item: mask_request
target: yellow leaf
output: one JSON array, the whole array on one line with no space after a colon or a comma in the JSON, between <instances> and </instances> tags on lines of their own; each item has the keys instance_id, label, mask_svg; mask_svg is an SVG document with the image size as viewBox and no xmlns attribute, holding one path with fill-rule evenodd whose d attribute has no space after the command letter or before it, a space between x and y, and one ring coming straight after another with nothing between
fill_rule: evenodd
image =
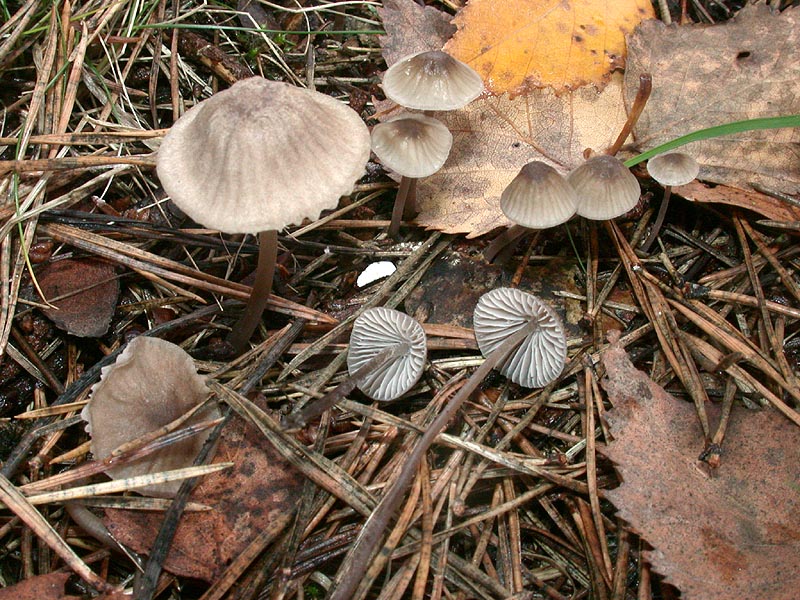
<instances>
[{"instance_id":1,"label":"yellow leaf","mask_svg":"<svg viewBox=\"0 0 800 600\"><path fill-rule=\"evenodd\" d=\"M503 0L472 0L454 19L459 30L444 48L447 52L471 66L481 74L488 90L495 94L508 92L512 95L524 94L534 88L551 87L558 93L591 84L603 87L614 69L624 66L625 38L641 21L655 17L650 0Z\"/></svg>"}]
</instances>

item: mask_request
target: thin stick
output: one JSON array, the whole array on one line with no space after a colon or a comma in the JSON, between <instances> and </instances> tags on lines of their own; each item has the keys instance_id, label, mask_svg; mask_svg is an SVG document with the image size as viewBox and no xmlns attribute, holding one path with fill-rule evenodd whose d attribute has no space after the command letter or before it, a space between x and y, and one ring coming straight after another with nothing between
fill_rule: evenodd
<instances>
[{"instance_id":1,"label":"thin stick","mask_svg":"<svg viewBox=\"0 0 800 600\"><path fill-rule=\"evenodd\" d=\"M613 156L618 152L631 132L638 120L646 104L652 90L652 76L648 73L641 73L639 80L639 87L633 105L626 121L619 135L613 145L606 150L606 154Z\"/></svg>"}]
</instances>

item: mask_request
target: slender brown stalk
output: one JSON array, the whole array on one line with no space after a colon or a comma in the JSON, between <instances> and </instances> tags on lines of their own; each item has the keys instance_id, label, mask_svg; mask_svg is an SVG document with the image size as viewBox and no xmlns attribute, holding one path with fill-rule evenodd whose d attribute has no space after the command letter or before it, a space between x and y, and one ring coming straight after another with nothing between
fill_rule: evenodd
<instances>
[{"instance_id":1,"label":"slender brown stalk","mask_svg":"<svg viewBox=\"0 0 800 600\"><path fill-rule=\"evenodd\" d=\"M618 152L631 132L638 120L649 98L652 88L652 77L648 72L640 74L639 87L634 101L627 119L619 135L612 146L606 150L606 154L613 156Z\"/></svg>"},{"instance_id":2,"label":"slender brown stalk","mask_svg":"<svg viewBox=\"0 0 800 600\"><path fill-rule=\"evenodd\" d=\"M412 191L412 185L416 183L416 179L403 176L401 178L392 214L391 223L388 232L391 237L398 238L400 224L405 214L416 211L416 206L415 198L406 210L406 204ZM412 195L415 197L415 193Z\"/></svg>"},{"instance_id":3,"label":"slender brown stalk","mask_svg":"<svg viewBox=\"0 0 800 600\"><path fill-rule=\"evenodd\" d=\"M273 279L277 257L277 231L272 230L259 233L259 249L258 262L251 294L246 306L245 312L229 334L228 341L233 347L237 355L242 353L261 319L263 313L272 288Z\"/></svg>"},{"instance_id":4,"label":"slender brown stalk","mask_svg":"<svg viewBox=\"0 0 800 600\"><path fill-rule=\"evenodd\" d=\"M493 262L496 257L505 249L531 230L518 224L514 224L496 236L483 251L484 258L489 262Z\"/></svg>"}]
</instances>

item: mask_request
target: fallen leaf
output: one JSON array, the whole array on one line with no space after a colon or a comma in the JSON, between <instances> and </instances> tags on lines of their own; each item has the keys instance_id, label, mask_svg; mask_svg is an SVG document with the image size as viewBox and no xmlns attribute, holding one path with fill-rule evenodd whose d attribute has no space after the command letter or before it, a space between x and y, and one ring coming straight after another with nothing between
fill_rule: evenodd
<instances>
[{"instance_id":1,"label":"fallen leaf","mask_svg":"<svg viewBox=\"0 0 800 600\"><path fill-rule=\"evenodd\" d=\"M644 19L655 18L650 0L620 0L613 2L594 0L505 0L502 4L492 0L472 0L454 17L458 30L445 47L447 52L471 66L482 75L488 90L495 94L509 93L513 95L528 93L535 88L550 87L560 93L590 84L602 87L608 82L611 72L622 67L625 61L625 35Z\"/></svg>"},{"instance_id":2,"label":"fallen leaf","mask_svg":"<svg viewBox=\"0 0 800 600\"><path fill-rule=\"evenodd\" d=\"M210 506L210 511L184 514L178 528L164 568L173 574L210 581L215 580L255 537L265 532L278 535L293 516L302 479L257 431L239 419L234 419L224 428L214 462L235 462L234 468L204 477L192 494L191 501ZM107 509L104 520L111 533L138 552L149 554L164 515L128 510Z\"/></svg>"},{"instance_id":3,"label":"fallen leaf","mask_svg":"<svg viewBox=\"0 0 800 600\"><path fill-rule=\"evenodd\" d=\"M72 573L66 572L54 572L29 578L11 586L0 589L0 600L77 600L81 596L65 595L65 586Z\"/></svg>"},{"instance_id":4,"label":"fallen leaf","mask_svg":"<svg viewBox=\"0 0 800 600\"><path fill-rule=\"evenodd\" d=\"M723 185L716 185L695 181L687 185L673 188L673 192L685 198L696 202L707 203L721 203L754 211L772 220L779 221L800 221L800 207L788 203L768 195L751 190L743 190Z\"/></svg>"},{"instance_id":5,"label":"fallen leaf","mask_svg":"<svg viewBox=\"0 0 800 600\"><path fill-rule=\"evenodd\" d=\"M658 21L645 22L628 38L628 65L625 75L626 98L630 101L635 94L640 73L649 72L653 78L652 95L634 131L638 147L648 149L692 131L740 120L800 113L800 62L797 57L800 40L800 7L790 8L781 13L773 13L765 4L744 7L734 19L718 25L666 26ZM699 179L750 190L753 182L786 194L800 194L800 128L748 132L690 144L684 148L702 164Z\"/></svg>"},{"instance_id":6,"label":"fallen leaf","mask_svg":"<svg viewBox=\"0 0 800 600\"><path fill-rule=\"evenodd\" d=\"M451 23L451 16L435 8L422 6L413 0L384 0L383 7L377 9L387 35L379 37L383 55L388 67L407 55L430 50L440 50L457 29Z\"/></svg>"},{"instance_id":7,"label":"fallen leaf","mask_svg":"<svg viewBox=\"0 0 800 600\"><path fill-rule=\"evenodd\" d=\"M693 405L676 400L631 364L623 348L615 342L601 356L608 378L602 383L614 408L606 413L614 440L604 452L617 464L623 482L617 489L605 491L606 497L616 505L620 515L654 547L644 555L654 568L680 589L685 600L728 600L732 598L794 600L800 587L800 531L797 526L797 515L800 508L800 431L782 416L770 410L748 411L735 405L729 422L721 468L710 474L697 459L705 444Z\"/></svg>"},{"instance_id":8,"label":"fallen leaf","mask_svg":"<svg viewBox=\"0 0 800 600\"><path fill-rule=\"evenodd\" d=\"M626 115L622 99L622 76L616 73L602 93L589 86L560 96L550 89L540 89L512 100L507 96L480 98L461 110L434 114L447 125L453 135L453 145L448 160L439 172L418 182L417 198L419 213L417 220L420 225L450 233L466 233L469 238L480 236L498 227L510 225L498 206L500 195L525 164L533 160L544 160L564 173L582 162L584 148L601 150L612 144L625 122Z\"/></svg>"},{"instance_id":9,"label":"fallen leaf","mask_svg":"<svg viewBox=\"0 0 800 600\"><path fill-rule=\"evenodd\" d=\"M46 299L55 307L43 309L44 314L60 328L73 335L81 337L98 337L104 335L108 329L115 310L119 294L119 283L113 265L91 258L83 259L65 259L46 264L36 272L36 278Z\"/></svg>"}]
</instances>

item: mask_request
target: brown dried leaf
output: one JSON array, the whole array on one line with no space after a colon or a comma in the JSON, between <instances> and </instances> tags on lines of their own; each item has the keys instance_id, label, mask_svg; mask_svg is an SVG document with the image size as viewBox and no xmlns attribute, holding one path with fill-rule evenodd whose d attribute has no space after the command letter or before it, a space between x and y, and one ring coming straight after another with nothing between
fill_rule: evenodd
<instances>
[{"instance_id":1,"label":"brown dried leaf","mask_svg":"<svg viewBox=\"0 0 800 600\"><path fill-rule=\"evenodd\" d=\"M425 7L412 0L384 0L382 8L377 9L387 35L379 37L385 62L390 66L405 56L422 51L440 50L457 29L451 23L451 16L433 7Z\"/></svg>"},{"instance_id":2,"label":"brown dried leaf","mask_svg":"<svg viewBox=\"0 0 800 600\"><path fill-rule=\"evenodd\" d=\"M800 221L800 207L787 203L768 195L751 190L744 190L722 185L710 185L699 181L695 181L687 185L678 187L673 189L674 193L678 194L690 200L705 203L720 203L751 210L775 221Z\"/></svg>"},{"instance_id":3,"label":"brown dried leaf","mask_svg":"<svg viewBox=\"0 0 800 600\"><path fill-rule=\"evenodd\" d=\"M266 531L276 536L293 516L302 479L257 431L239 419L234 419L224 428L214 462L235 462L234 468L205 477L193 492L191 501L211 506L210 512L184 513L165 564L165 569L178 575L212 581L217 578L256 536ZM138 552L148 553L156 536L162 520L162 515L134 511L113 509L106 510L105 523L117 538Z\"/></svg>"},{"instance_id":4,"label":"brown dried leaf","mask_svg":"<svg viewBox=\"0 0 800 600\"><path fill-rule=\"evenodd\" d=\"M46 299L56 307L52 309L43 309L44 314L60 328L71 334L82 337L98 337L105 334L110 324L119 297L119 284L113 265L91 258L83 259L64 259L47 264L36 272L37 279Z\"/></svg>"},{"instance_id":5,"label":"brown dried leaf","mask_svg":"<svg viewBox=\"0 0 800 600\"><path fill-rule=\"evenodd\" d=\"M625 75L626 97L629 101L635 96L640 73L649 72L653 78L653 92L635 130L636 142L645 150L695 130L740 120L800 113L800 61L796 60L800 43L800 7L790 8L779 14L762 5L747 6L732 20L718 25L666 26L659 21L644 22L628 39L628 65ZM800 193L800 128L748 132L690 144L685 149L701 163L700 179L749 190L751 181L787 194Z\"/></svg>"},{"instance_id":6,"label":"brown dried leaf","mask_svg":"<svg viewBox=\"0 0 800 600\"><path fill-rule=\"evenodd\" d=\"M800 538L796 516L800 507L800 431L774 411L751 412L734 406L726 437L727 441L721 467L711 475L697 459L705 444L693 405L676 400L631 364L623 348L614 343L601 357L608 376L603 385L615 407L607 414L614 440L605 452L617 465L624 482L616 489L605 492L624 518L655 548L646 554L653 567L681 590L685 599L726 600L733 598L768 598L772 600L796 599L800 583L798 561Z\"/></svg>"},{"instance_id":7,"label":"brown dried leaf","mask_svg":"<svg viewBox=\"0 0 800 600\"><path fill-rule=\"evenodd\" d=\"M450 155L441 171L418 182L418 224L449 233L466 233L468 237L476 237L509 223L498 207L500 194L525 164L533 160L544 160L563 172L583 162L582 154L585 148L600 150L612 144L626 119L622 96L622 76L616 73L602 93L590 87L559 96L549 89L534 90L529 95L511 100L507 96L480 98L461 110L435 114L449 127L454 139Z\"/></svg>"},{"instance_id":8,"label":"brown dried leaf","mask_svg":"<svg viewBox=\"0 0 800 600\"><path fill-rule=\"evenodd\" d=\"M65 586L72 573L66 572L55 572L47 574L35 576L8 587L0 589L0 600L77 600L80 596L65 595Z\"/></svg>"}]
</instances>

